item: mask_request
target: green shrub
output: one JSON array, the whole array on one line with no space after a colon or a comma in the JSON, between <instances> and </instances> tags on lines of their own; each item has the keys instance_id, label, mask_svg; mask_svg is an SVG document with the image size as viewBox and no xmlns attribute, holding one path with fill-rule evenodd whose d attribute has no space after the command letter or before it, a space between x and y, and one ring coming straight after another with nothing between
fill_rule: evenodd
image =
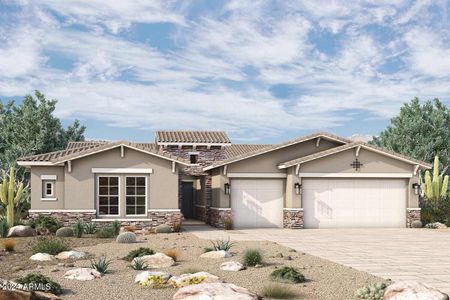
<instances>
[{"instance_id":1,"label":"green shrub","mask_svg":"<svg viewBox=\"0 0 450 300\"><path fill-rule=\"evenodd\" d=\"M89 222L84 225L84 233L87 234L95 234L96 230L96 223L94 222Z\"/></svg>"},{"instance_id":2,"label":"green shrub","mask_svg":"<svg viewBox=\"0 0 450 300\"><path fill-rule=\"evenodd\" d=\"M144 270L148 268L148 265L140 258L136 258L133 262L131 266L134 270Z\"/></svg>"},{"instance_id":3,"label":"green shrub","mask_svg":"<svg viewBox=\"0 0 450 300\"><path fill-rule=\"evenodd\" d=\"M56 236L59 237L72 237L74 234L74 232L72 228L68 227L61 227L63 228L59 228L56 232Z\"/></svg>"},{"instance_id":4,"label":"green shrub","mask_svg":"<svg viewBox=\"0 0 450 300\"><path fill-rule=\"evenodd\" d=\"M9 229L9 226L6 218L1 218L0 221L0 237L4 238L7 237Z\"/></svg>"},{"instance_id":5,"label":"green shrub","mask_svg":"<svg viewBox=\"0 0 450 300\"><path fill-rule=\"evenodd\" d=\"M217 242L211 241L214 251L221 251L219 250L229 251L232 247L235 244L230 242L230 238L229 237L227 241L221 240L220 240L215 241Z\"/></svg>"},{"instance_id":6,"label":"green shrub","mask_svg":"<svg viewBox=\"0 0 450 300\"><path fill-rule=\"evenodd\" d=\"M81 238L84 230L84 224L82 220L78 219L76 223L74 224L73 229L74 236L78 238Z\"/></svg>"},{"instance_id":7,"label":"green shrub","mask_svg":"<svg viewBox=\"0 0 450 300\"><path fill-rule=\"evenodd\" d=\"M262 292L263 296L268 297L266 298L281 299L289 299L296 298L298 297L297 293L288 286L276 283L269 283L264 285Z\"/></svg>"},{"instance_id":8,"label":"green shrub","mask_svg":"<svg viewBox=\"0 0 450 300\"><path fill-rule=\"evenodd\" d=\"M355 296L361 299L380 300L384 299L383 298L386 287L387 287L385 283L378 282L380 283L373 283L359 289L355 292Z\"/></svg>"},{"instance_id":9,"label":"green shrub","mask_svg":"<svg viewBox=\"0 0 450 300\"><path fill-rule=\"evenodd\" d=\"M136 234L135 234L132 232L124 232L117 236L116 241L116 242L121 243L135 243L136 241Z\"/></svg>"},{"instance_id":10,"label":"green shrub","mask_svg":"<svg viewBox=\"0 0 450 300\"><path fill-rule=\"evenodd\" d=\"M119 234L120 231L121 225L120 221L116 220L115 220L111 223L111 227L113 234L114 232L114 236L120 235Z\"/></svg>"},{"instance_id":11,"label":"green shrub","mask_svg":"<svg viewBox=\"0 0 450 300\"><path fill-rule=\"evenodd\" d=\"M411 223L411 227L414 228L422 228L423 226L422 222L419 220L415 220Z\"/></svg>"},{"instance_id":12,"label":"green shrub","mask_svg":"<svg viewBox=\"0 0 450 300\"><path fill-rule=\"evenodd\" d=\"M44 215L39 215L38 217L30 220L29 222L29 226L36 229L37 232L44 233L47 231L51 233L56 233L57 230L61 227L62 227L61 223L56 219L50 216Z\"/></svg>"},{"instance_id":13,"label":"green shrub","mask_svg":"<svg viewBox=\"0 0 450 300\"><path fill-rule=\"evenodd\" d=\"M155 232L158 233L171 233L172 231L171 227L165 224L161 224L155 227Z\"/></svg>"},{"instance_id":14,"label":"green shrub","mask_svg":"<svg viewBox=\"0 0 450 300\"><path fill-rule=\"evenodd\" d=\"M212 247L204 247L204 253L214 251L214 248Z\"/></svg>"},{"instance_id":15,"label":"green shrub","mask_svg":"<svg viewBox=\"0 0 450 300\"><path fill-rule=\"evenodd\" d=\"M259 264L260 266L263 262L262 261L262 256L259 250L255 249L248 249L244 254L243 264L246 266L255 266Z\"/></svg>"},{"instance_id":16,"label":"green shrub","mask_svg":"<svg viewBox=\"0 0 450 300\"><path fill-rule=\"evenodd\" d=\"M290 267L284 267L281 269L279 269L272 272L270 276L274 280L287 283L300 283L305 282L305 279L304 275L299 272L294 268Z\"/></svg>"},{"instance_id":17,"label":"green shrub","mask_svg":"<svg viewBox=\"0 0 450 300\"><path fill-rule=\"evenodd\" d=\"M155 251L149 248L141 247L140 248L130 251L127 256L123 258L124 260L128 261L132 261L134 258L139 257L145 256L147 255L151 255L155 254Z\"/></svg>"},{"instance_id":18,"label":"green shrub","mask_svg":"<svg viewBox=\"0 0 450 300\"><path fill-rule=\"evenodd\" d=\"M98 238L113 238L115 235L115 233L112 228L104 228L99 230L95 233L95 237Z\"/></svg>"},{"instance_id":19,"label":"green shrub","mask_svg":"<svg viewBox=\"0 0 450 300\"><path fill-rule=\"evenodd\" d=\"M63 290L61 286L48 277L43 275L39 273L31 273L27 275L16 280L17 283L27 285L31 285L35 288L34 291L38 291L49 292L53 294L58 295L62 294Z\"/></svg>"},{"instance_id":20,"label":"green shrub","mask_svg":"<svg viewBox=\"0 0 450 300\"><path fill-rule=\"evenodd\" d=\"M111 262L111 260L107 260L106 256L102 256L97 260L91 260L91 265L92 269L94 269L103 274L106 274L108 271L109 266Z\"/></svg>"},{"instance_id":21,"label":"green shrub","mask_svg":"<svg viewBox=\"0 0 450 300\"><path fill-rule=\"evenodd\" d=\"M69 246L61 239L60 238L48 237L42 237L44 238L39 238L37 242L33 245L32 250L33 254L40 253L47 253L53 255L55 255L61 252L69 250Z\"/></svg>"}]
</instances>

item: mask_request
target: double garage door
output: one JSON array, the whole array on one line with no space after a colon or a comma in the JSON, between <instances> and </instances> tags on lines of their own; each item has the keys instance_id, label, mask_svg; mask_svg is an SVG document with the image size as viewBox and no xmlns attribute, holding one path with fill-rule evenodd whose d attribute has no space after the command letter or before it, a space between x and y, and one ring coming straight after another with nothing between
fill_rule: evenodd
<instances>
[{"instance_id":1,"label":"double garage door","mask_svg":"<svg viewBox=\"0 0 450 300\"><path fill-rule=\"evenodd\" d=\"M305 228L371 227L405 227L407 194L407 180L400 179L350 178L346 179L336 178L304 178L302 182L303 192L302 197ZM234 224L236 228L255 227L283 227L283 216L285 181L281 179L232 179L231 186L231 205Z\"/></svg>"}]
</instances>

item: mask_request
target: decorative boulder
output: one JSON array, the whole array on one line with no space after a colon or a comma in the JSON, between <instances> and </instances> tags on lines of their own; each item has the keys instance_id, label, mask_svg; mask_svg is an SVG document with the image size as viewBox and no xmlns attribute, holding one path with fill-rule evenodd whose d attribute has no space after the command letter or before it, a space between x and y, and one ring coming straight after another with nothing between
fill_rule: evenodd
<instances>
[{"instance_id":1,"label":"decorative boulder","mask_svg":"<svg viewBox=\"0 0 450 300\"><path fill-rule=\"evenodd\" d=\"M35 236L37 231L29 226L22 225L18 225L18 226L11 227L8 232L7 238L8 237L28 237Z\"/></svg>"},{"instance_id":2,"label":"decorative boulder","mask_svg":"<svg viewBox=\"0 0 450 300\"><path fill-rule=\"evenodd\" d=\"M172 231L171 227L165 224L162 224L155 227L155 232L158 233L171 233Z\"/></svg>"},{"instance_id":3,"label":"decorative boulder","mask_svg":"<svg viewBox=\"0 0 450 300\"><path fill-rule=\"evenodd\" d=\"M135 277L135 283L143 284L149 277L154 276L162 276L164 280L164 283L166 283L169 279L171 276L170 274L166 272L150 271L144 271L140 273Z\"/></svg>"},{"instance_id":4,"label":"decorative boulder","mask_svg":"<svg viewBox=\"0 0 450 300\"><path fill-rule=\"evenodd\" d=\"M73 269L66 272L64 276L64 278L72 280L86 281L96 279L94 278L99 278L103 275L101 273L93 269L89 268L76 268L78 269Z\"/></svg>"},{"instance_id":5,"label":"decorative boulder","mask_svg":"<svg viewBox=\"0 0 450 300\"><path fill-rule=\"evenodd\" d=\"M56 258L59 259L80 259L85 257L87 255L83 252L75 251L63 251L56 255Z\"/></svg>"},{"instance_id":6,"label":"decorative boulder","mask_svg":"<svg viewBox=\"0 0 450 300\"><path fill-rule=\"evenodd\" d=\"M244 288L237 286L233 284L221 283L206 283L204 284L192 285L184 287L177 291L177 293L173 296L172 300L192 300L197 299L220 300L226 299L241 300L257 300L258 296L254 293Z\"/></svg>"},{"instance_id":7,"label":"decorative boulder","mask_svg":"<svg viewBox=\"0 0 450 300\"><path fill-rule=\"evenodd\" d=\"M132 232L123 232L117 236L116 241L119 243L135 243L137 238L136 239L136 234Z\"/></svg>"},{"instance_id":8,"label":"decorative boulder","mask_svg":"<svg viewBox=\"0 0 450 300\"><path fill-rule=\"evenodd\" d=\"M444 229L448 227L444 224L439 222L433 222L435 223L430 223L426 224L425 228L432 229Z\"/></svg>"},{"instance_id":9,"label":"decorative boulder","mask_svg":"<svg viewBox=\"0 0 450 300\"><path fill-rule=\"evenodd\" d=\"M36 300L56 300L63 299L49 293L31 291L13 290L0 290L0 300L31 300L29 299Z\"/></svg>"},{"instance_id":10,"label":"decorative boulder","mask_svg":"<svg viewBox=\"0 0 450 300\"><path fill-rule=\"evenodd\" d=\"M215 283L220 282L219 277L216 276L206 272L196 272L198 273L188 274L183 274L178 276L174 276L170 278L168 282L173 286L179 288L191 285L203 283Z\"/></svg>"},{"instance_id":11,"label":"decorative boulder","mask_svg":"<svg viewBox=\"0 0 450 300\"><path fill-rule=\"evenodd\" d=\"M59 237L73 237L74 233L72 228L68 227L61 227L63 228L59 228L56 232L56 236Z\"/></svg>"},{"instance_id":12,"label":"decorative boulder","mask_svg":"<svg viewBox=\"0 0 450 300\"><path fill-rule=\"evenodd\" d=\"M224 250L219 250L217 251L211 251L204 253L199 256L202 258L214 258L212 259L226 258L231 256L231 254Z\"/></svg>"},{"instance_id":13,"label":"decorative boulder","mask_svg":"<svg viewBox=\"0 0 450 300\"><path fill-rule=\"evenodd\" d=\"M55 260L55 257L52 255L45 253L36 253L30 257L30 260L39 261L51 261Z\"/></svg>"},{"instance_id":14,"label":"decorative boulder","mask_svg":"<svg viewBox=\"0 0 450 300\"><path fill-rule=\"evenodd\" d=\"M157 253L153 255L147 255L136 258L133 259L132 264L134 264L136 259L140 259L146 264L147 264L148 268L164 268L169 267L175 264L175 262L172 257L170 257L162 253Z\"/></svg>"},{"instance_id":15,"label":"decorative boulder","mask_svg":"<svg viewBox=\"0 0 450 300\"><path fill-rule=\"evenodd\" d=\"M386 288L383 300L448 300L449 296L430 286L426 284L415 281L400 281L394 283Z\"/></svg>"},{"instance_id":16,"label":"decorative boulder","mask_svg":"<svg viewBox=\"0 0 450 300\"><path fill-rule=\"evenodd\" d=\"M245 268L241 263L234 261L229 261L221 264L220 269L227 271L239 271L245 269Z\"/></svg>"}]
</instances>

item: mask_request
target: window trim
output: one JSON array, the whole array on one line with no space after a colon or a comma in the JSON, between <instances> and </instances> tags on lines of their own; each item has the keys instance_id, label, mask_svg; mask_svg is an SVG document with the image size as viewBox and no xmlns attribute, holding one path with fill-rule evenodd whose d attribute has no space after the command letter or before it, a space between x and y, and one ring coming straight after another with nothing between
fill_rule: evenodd
<instances>
[{"instance_id":1,"label":"window trim","mask_svg":"<svg viewBox=\"0 0 450 300\"><path fill-rule=\"evenodd\" d=\"M121 215L121 176L119 175L97 175L97 191L96 195L97 201L96 205L97 211L97 216L102 217L107 217L112 216L117 217ZM100 214L99 202L100 194L100 186L99 181L100 177L114 177L118 178L118 214Z\"/></svg>"},{"instance_id":2,"label":"window trim","mask_svg":"<svg viewBox=\"0 0 450 300\"><path fill-rule=\"evenodd\" d=\"M148 191L149 193L148 186L148 176L144 174L145 175L125 175L125 180L124 184L125 192L124 197L125 195L125 216L128 217L140 217L147 216L148 214ZM126 182L128 177L135 177L133 178L140 177L144 177L145 179L145 212L142 214L127 214L126 211L126 207L127 205L126 200L127 196L127 192L126 190L127 186Z\"/></svg>"},{"instance_id":3,"label":"window trim","mask_svg":"<svg viewBox=\"0 0 450 300\"><path fill-rule=\"evenodd\" d=\"M43 192L44 197L42 198L50 198L54 197L55 191L54 192L55 184L52 180L44 180L44 194ZM48 185L50 185L51 194L47 193L48 191Z\"/></svg>"}]
</instances>

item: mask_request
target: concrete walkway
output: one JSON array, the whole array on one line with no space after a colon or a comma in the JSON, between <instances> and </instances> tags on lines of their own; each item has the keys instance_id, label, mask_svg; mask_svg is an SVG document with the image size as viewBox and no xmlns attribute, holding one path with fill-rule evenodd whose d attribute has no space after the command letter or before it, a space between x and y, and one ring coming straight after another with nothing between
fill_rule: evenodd
<instances>
[{"instance_id":1,"label":"concrete walkway","mask_svg":"<svg viewBox=\"0 0 450 300\"><path fill-rule=\"evenodd\" d=\"M200 238L213 240L217 239L246 240L269 240L291 248L360 270L384 278L389 278L395 281L402 280L416 280L427 283L450 295L450 231L444 231L421 229L327 229L305 230L271 229L251 229L227 231L219 230L207 226L197 227L199 226L186 229Z\"/></svg>"}]
</instances>

